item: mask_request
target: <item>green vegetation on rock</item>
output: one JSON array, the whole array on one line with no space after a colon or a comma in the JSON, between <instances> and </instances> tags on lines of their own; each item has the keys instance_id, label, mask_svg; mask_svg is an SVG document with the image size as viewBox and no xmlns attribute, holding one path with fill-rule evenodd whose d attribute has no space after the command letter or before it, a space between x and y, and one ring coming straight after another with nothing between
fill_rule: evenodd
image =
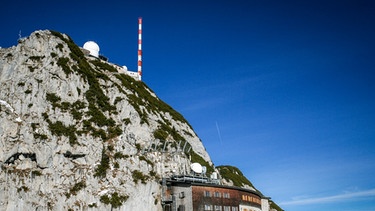
<instances>
[{"instance_id":1,"label":"green vegetation on rock","mask_svg":"<svg viewBox=\"0 0 375 211\"><path fill-rule=\"evenodd\" d=\"M100 201L105 204L109 204L113 207L111 208L117 208L121 206L122 206L123 202L124 202L130 197L125 195L120 195L116 192L112 193L114 194L108 195L104 195L100 197Z\"/></svg>"},{"instance_id":2,"label":"green vegetation on rock","mask_svg":"<svg viewBox=\"0 0 375 211\"><path fill-rule=\"evenodd\" d=\"M219 172L223 179L224 179L229 182L230 181L232 181L234 186L241 187L242 187L245 185L249 185L250 187L254 187L252 184L243 174L237 167L226 165L228 166L219 166L216 168L220 171Z\"/></svg>"},{"instance_id":3,"label":"green vegetation on rock","mask_svg":"<svg viewBox=\"0 0 375 211\"><path fill-rule=\"evenodd\" d=\"M66 43L70 51L69 57L71 58L63 57L58 58L57 64L63 69L67 76L70 74L77 74L81 76L85 82L89 85L89 89L84 94L88 103L88 107L84 103L70 104L67 102L56 103L57 99L50 98L54 107L58 107L64 111L70 111L73 116L78 122L83 124L83 130L75 132L79 135L85 133L91 133L93 136L101 138L105 141L105 140L113 138L122 134L122 130L111 117L107 117L104 113L108 112L109 115L113 114L117 114L116 107L110 104L109 99L105 94L98 80L110 80L108 76L101 71L107 71L112 72L116 70L116 69L109 65L96 60L90 62L97 68L95 70L88 62L80 48L76 45L70 37L54 31L50 31L52 35L56 36ZM63 45L58 44L56 47L61 51L63 50ZM80 111L84 107L89 109L84 114Z\"/></svg>"},{"instance_id":4,"label":"green vegetation on rock","mask_svg":"<svg viewBox=\"0 0 375 211\"><path fill-rule=\"evenodd\" d=\"M94 176L97 177L104 178L106 177L106 173L107 169L109 169L110 166L109 163L110 160L108 155L106 153L104 147L103 147L101 160L100 163L95 170L95 172Z\"/></svg>"},{"instance_id":5,"label":"green vegetation on rock","mask_svg":"<svg viewBox=\"0 0 375 211\"><path fill-rule=\"evenodd\" d=\"M149 176L145 175L141 172L137 170L134 170L132 173L133 181L136 183L138 183L138 181L141 181L141 183L146 184L147 179L149 179Z\"/></svg>"}]
</instances>

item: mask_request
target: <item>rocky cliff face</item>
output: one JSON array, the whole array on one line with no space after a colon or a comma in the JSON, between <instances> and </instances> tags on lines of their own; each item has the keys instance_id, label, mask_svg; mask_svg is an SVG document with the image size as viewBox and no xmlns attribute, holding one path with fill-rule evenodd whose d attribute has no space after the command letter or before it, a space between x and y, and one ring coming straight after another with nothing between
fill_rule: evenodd
<instances>
[{"instance_id":1,"label":"rocky cliff face","mask_svg":"<svg viewBox=\"0 0 375 211\"><path fill-rule=\"evenodd\" d=\"M46 30L33 32L28 38L20 39L17 46L0 50L0 174L0 210L107 210L111 208L122 210L161 210L160 193L160 178L176 173L185 173L192 162L199 162L207 166L209 171L214 171L211 160L200 140L191 127L182 116L163 102L143 83L118 72L113 65L85 55L68 36L60 33Z\"/></svg>"}]
</instances>

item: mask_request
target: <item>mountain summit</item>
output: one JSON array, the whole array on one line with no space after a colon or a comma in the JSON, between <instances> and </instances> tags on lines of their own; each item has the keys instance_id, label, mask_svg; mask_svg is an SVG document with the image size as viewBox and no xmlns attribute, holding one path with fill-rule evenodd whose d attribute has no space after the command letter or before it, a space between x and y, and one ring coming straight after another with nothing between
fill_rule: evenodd
<instances>
[{"instance_id":1,"label":"mountain summit","mask_svg":"<svg viewBox=\"0 0 375 211\"><path fill-rule=\"evenodd\" d=\"M106 210L110 209L129 210L163 210L163 196L162 179L190 173L192 164L199 163L204 169L204 175L216 174L220 184L235 184L231 179L222 177L221 172L228 172L228 167L216 169L212 162L201 141L184 117L158 98L154 92L144 83L136 80L120 71L121 67L89 55L75 44L69 36L53 31L46 30L33 32L28 38L19 39L17 46L0 49L0 166L0 210ZM257 191L249 182L244 187Z\"/></svg>"}]
</instances>

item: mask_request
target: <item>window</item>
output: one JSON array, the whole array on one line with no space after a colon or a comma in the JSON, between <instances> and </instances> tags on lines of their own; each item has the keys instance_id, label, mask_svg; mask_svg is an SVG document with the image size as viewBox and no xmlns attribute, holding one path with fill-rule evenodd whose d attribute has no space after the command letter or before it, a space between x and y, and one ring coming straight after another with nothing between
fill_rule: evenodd
<instances>
[{"instance_id":1,"label":"window","mask_svg":"<svg viewBox=\"0 0 375 211\"><path fill-rule=\"evenodd\" d=\"M221 193L219 192L215 192L214 195L216 197L221 197Z\"/></svg>"},{"instance_id":2,"label":"window","mask_svg":"<svg viewBox=\"0 0 375 211\"><path fill-rule=\"evenodd\" d=\"M223 211L230 211L230 206L223 206Z\"/></svg>"},{"instance_id":3,"label":"window","mask_svg":"<svg viewBox=\"0 0 375 211\"><path fill-rule=\"evenodd\" d=\"M185 211L185 205L179 205L178 210L179 211Z\"/></svg>"},{"instance_id":4,"label":"window","mask_svg":"<svg viewBox=\"0 0 375 211\"><path fill-rule=\"evenodd\" d=\"M204 205L204 211L211 211L212 209L212 205Z\"/></svg>"},{"instance_id":5,"label":"window","mask_svg":"<svg viewBox=\"0 0 375 211\"><path fill-rule=\"evenodd\" d=\"M204 196L207 197L211 197L211 195L209 191L204 191Z\"/></svg>"},{"instance_id":6,"label":"window","mask_svg":"<svg viewBox=\"0 0 375 211\"><path fill-rule=\"evenodd\" d=\"M179 194L179 198L184 198L185 197L185 193L184 192L180 192Z\"/></svg>"},{"instance_id":7,"label":"window","mask_svg":"<svg viewBox=\"0 0 375 211\"><path fill-rule=\"evenodd\" d=\"M229 193L224 193L223 196L225 198L230 198L230 197Z\"/></svg>"},{"instance_id":8,"label":"window","mask_svg":"<svg viewBox=\"0 0 375 211\"><path fill-rule=\"evenodd\" d=\"M220 205L216 205L214 206L215 210L216 211L221 211L221 207L222 208Z\"/></svg>"},{"instance_id":9,"label":"window","mask_svg":"<svg viewBox=\"0 0 375 211\"><path fill-rule=\"evenodd\" d=\"M232 211L238 211L238 207L232 206Z\"/></svg>"}]
</instances>

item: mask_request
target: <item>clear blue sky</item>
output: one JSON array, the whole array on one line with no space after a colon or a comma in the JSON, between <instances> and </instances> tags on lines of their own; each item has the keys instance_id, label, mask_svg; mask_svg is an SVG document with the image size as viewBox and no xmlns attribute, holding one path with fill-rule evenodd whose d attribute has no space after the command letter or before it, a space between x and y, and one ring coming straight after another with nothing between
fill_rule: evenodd
<instances>
[{"instance_id":1,"label":"clear blue sky","mask_svg":"<svg viewBox=\"0 0 375 211\"><path fill-rule=\"evenodd\" d=\"M258 189L289 211L327 210L332 211L375 211L375 1L369 0L309 0L280 1L276 0L138 1L53 1L17 1L2 2L0 15L1 21L0 47L15 46L20 29L24 37L35 30L50 29L68 34L80 47L88 40L96 41L101 47L100 53L114 63L127 66L132 70L136 70L138 17L143 16L143 81L163 100L185 116L205 145L215 165L233 165L239 167Z\"/></svg>"}]
</instances>

